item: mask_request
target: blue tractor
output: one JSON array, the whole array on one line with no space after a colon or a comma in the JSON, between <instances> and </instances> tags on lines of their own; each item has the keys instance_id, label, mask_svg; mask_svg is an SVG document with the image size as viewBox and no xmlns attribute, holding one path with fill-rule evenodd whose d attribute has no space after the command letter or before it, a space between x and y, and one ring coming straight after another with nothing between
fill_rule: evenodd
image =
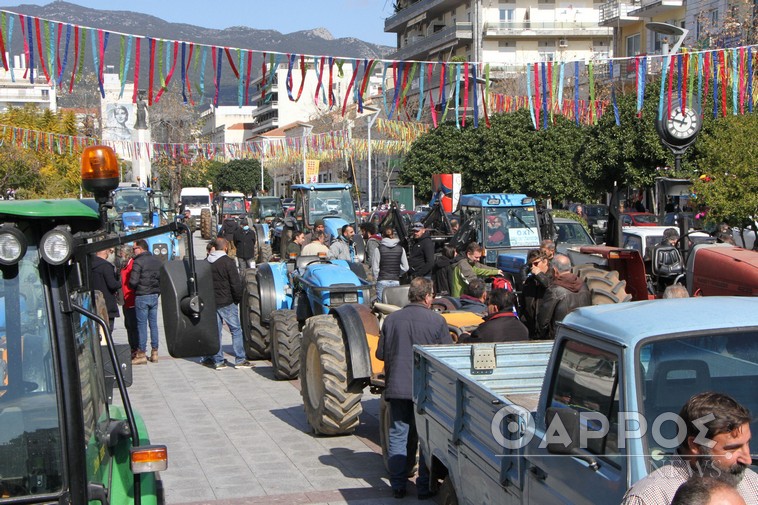
<instances>
[{"instance_id":1,"label":"blue tractor","mask_svg":"<svg viewBox=\"0 0 758 505\"><path fill-rule=\"evenodd\" d=\"M295 378L299 369L300 329L309 316L328 313L334 307L345 304L369 304L374 291L374 285L363 262L364 246L361 236L356 234L356 261L330 260L314 256L297 258L296 262L266 263L245 271L245 294L241 311L245 348L248 359L262 359L271 357L278 378L286 379ZM296 197L294 219L290 219L280 238L281 250L285 252L295 230L311 231L317 220L323 219L327 231L336 238L345 224L357 225L349 184L310 184L292 186Z\"/></svg>"},{"instance_id":2,"label":"blue tractor","mask_svg":"<svg viewBox=\"0 0 758 505\"><path fill-rule=\"evenodd\" d=\"M470 194L460 196L458 212L460 219L460 228L451 240L451 244L461 251L470 243L474 241L482 245L485 249L484 263L495 266L511 277L511 281L520 285L520 270L525 263L528 250L539 247L542 235L537 207L534 199L522 194Z\"/></svg>"},{"instance_id":3,"label":"blue tractor","mask_svg":"<svg viewBox=\"0 0 758 505\"><path fill-rule=\"evenodd\" d=\"M109 213L109 220L113 231L120 234L130 234L158 227L168 222L167 217L155 203L154 193L149 189L130 186L128 187L119 187L112 192L113 207ZM176 234L171 231L163 234L146 238L151 253L165 262L176 258L178 249Z\"/></svg>"}]
</instances>

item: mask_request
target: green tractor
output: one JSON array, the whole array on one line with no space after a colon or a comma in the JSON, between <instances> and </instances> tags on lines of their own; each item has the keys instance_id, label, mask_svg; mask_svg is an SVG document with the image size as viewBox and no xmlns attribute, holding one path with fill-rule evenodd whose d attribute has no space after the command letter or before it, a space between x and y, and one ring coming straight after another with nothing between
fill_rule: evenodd
<instances>
[{"instance_id":1,"label":"green tractor","mask_svg":"<svg viewBox=\"0 0 758 505\"><path fill-rule=\"evenodd\" d=\"M0 502L33 504L51 503L154 504L163 502L158 472L167 468L167 446L152 444L142 418L132 409L126 387L131 381L130 350L114 346L103 296L91 288L91 253L166 232L187 231L186 226L176 223L127 235L109 236L106 230L108 204L112 204L111 193L118 183L118 161L112 149L95 145L84 150L82 162L82 187L95 194L95 201L73 200L0 201ZM170 354L177 357L208 355L218 350L215 305L212 289L203 286L213 286L209 267L188 260L167 262L161 275L165 332ZM120 397L122 406L111 405L114 390Z\"/></svg>"}]
</instances>

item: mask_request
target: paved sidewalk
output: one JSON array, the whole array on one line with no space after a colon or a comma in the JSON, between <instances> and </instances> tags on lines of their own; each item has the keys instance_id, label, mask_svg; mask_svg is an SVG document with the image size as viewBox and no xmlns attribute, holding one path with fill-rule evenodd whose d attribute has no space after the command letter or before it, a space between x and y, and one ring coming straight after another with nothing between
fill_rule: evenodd
<instances>
[{"instance_id":1,"label":"paved sidewalk","mask_svg":"<svg viewBox=\"0 0 758 505\"><path fill-rule=\"evenodd\" d=\"M275 381L269 361L258 361L253 369L224 369L216 371L200 365L197 360L174 359L167 355L162 338L159 363L134 366L134 384L128 389L132 403L144 418L152 441L168 445L169 467L162 475L167 504L175 505L308 504L319 503L360 505L400 503L392 498L378 443L378 397L365 392L360 426L354 435L337 437L315 437L307 424L297 381ZM117 343L126 343L126 335L121 317L116 323L115 339ZM224 342L227 353L231 352L231 336L226 332ZM204 244L196 237L197 255L204 255ZM410 485L407 500L415 500L415 491Z\"/></svg>"}]
</instances>

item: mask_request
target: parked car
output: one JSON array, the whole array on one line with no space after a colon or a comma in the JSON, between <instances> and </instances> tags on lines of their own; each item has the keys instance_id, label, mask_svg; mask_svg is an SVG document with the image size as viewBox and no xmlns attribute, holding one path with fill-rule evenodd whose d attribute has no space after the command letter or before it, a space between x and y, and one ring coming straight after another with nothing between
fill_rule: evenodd
<instances>
[{"instance_id":1,"label":"parked car","mask_svg":"<svg viewBox=\"0 0 758 505\"><path fill-rule=\"evenodd\" d=\"M622 236L622 247L637 250L645 261L649 260L649 250L662 242L664 231L671 226L640 226L638 227L628 227L623 229ZM713 243L716 239L703 232L692 232L687 236L692 245L702 243Z\"/></svg>"},{"instance_id":2,"label":"parked car","mask_svg":"<svg viewBox=\"0 0 758 505\"><path fill-rule=\"evenodd\" d=\"M691 227L695 222L695 214L692 212L669 212L664 215L663 222L663 226L673 226L678 227L679 223L679 219L686 217Z\"/></svg>"},{"instance_id":3,"label":"parked car","mask_svg":"<svg viewBox=\"0 0 758 505\"><path fill-rule=\"evenodd\" d=\"M553 218L553 223L555 227L557 235L556 240L556 248L557 252L564 253L570 247L576 247L590 245L595 245L595 242L585 228L581 223L572 219L564 218Z\"/></svg>"},{"instance_id":4,"label":"parked car","mask_svg":"<svg viewBox=\"0 0 758 505\"><path fill-rule=\"evenodd\" d=\"M628 212L620 215L621 223L623 227L634 226L659 226L658 219L655 214L644 212Z\"/></svg>"}]
</instances>

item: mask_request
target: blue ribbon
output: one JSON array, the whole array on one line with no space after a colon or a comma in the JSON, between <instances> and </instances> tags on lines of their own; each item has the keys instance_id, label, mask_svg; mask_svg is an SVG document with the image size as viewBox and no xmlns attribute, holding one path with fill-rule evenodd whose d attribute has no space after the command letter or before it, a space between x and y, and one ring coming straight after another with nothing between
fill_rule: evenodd
<instances>
[{"instance_id":1,"label":"blue ribbon","mask_svg":"<svg viewBox=\"0 0 758 505\"><path fill-rule=\"evenodd\" d=\"M640 114L643 108L644 98L644 94L646 86L647 64L648 61L646 56L640 60L640 68L638 69L637 82L637 113Z\"/></svg>"},{"instance_id":2,"label":"blue ribbon","mask_svg":"<svg viewBox=\"0 0 758 505\"><path fill-rule=\"evenodd\" d=\"M718 118L719 93L718 78L718 55L714 52L712 57L713 63L713 79L714 83L713 88L713 117Z\"/></svg>"},{"instance_id":3,"label":"blue ribbon","mask_svg":"<svg viewBox=\"0 0 758 505\"><path fill-rule=\"evenodd\" d=\"M201 66L199 76L199 82L200 100L197 102L201 105L204 100L204 79L205 71L207 60L207 53L208 47L203 45L203 49L201 57Z\"/></svg>"},{"instance_id":4,"label":"blue ribbon","mask_svg":"<svg viewBox=\"0 0 758 505\"><path fill-rule=\"evenodd\" d=\"M611 94L612 104L614 112L615 121L617 126L620 126L620 116L616 98L615 89L613 82L614 71L613 70L613 60L609 58L609 70L611 82Z\"/></svg>"},{"instance_id":5,"label":"blue ribbon","mask_svg":"<svg viewBox=\"0 0 758 505\"><path fill-rule=\"evenodd\" d=\"M474 127L478 128L479 117L478 100L477 81L477 77L476 64L471 64L472 71L473 89L474 111Z\"/></svg>"},{"instance_id":6,"label":"blue ribbon","mask_svg":"<svg viewBox=\"0 0 758 505\"><path fill-rule=\"evenodd\" d=\"M402 82L403 70L405 66L404 64L398 65L398 70L395 81L394 86L395 87L394 94L390 111L388 115L388 119L392 119L398 99L399 93L402 86Z\"/></svg>"},{"instance_id":7,"label":"blue ribbon","mask_svg":"<svg viewBox=\"0 0 758 505\"><path fill-rule=\"evenodd\" d=\"M34 85L34 71L35 67L34 56L33 30L31 17L27 15L27 34L29 49L29 69L30 83Z\"/></svg>"},{"instance_id":8,"label":"blue ribbon","mask_svg":"<svg viewBox=\"0 0 758 505\"><path fill-rule=\"evenodd\" d=\"M289 56L288 68L285 85L286 91L291 102L295 100L292 94L292 90L291 86L292 80L292 72L297 55L293 53Z\"/></svg>"},{"instance_id":9,"label":"blue ribbon","mask_svg":"<svg viewBox=\"0 0 758 505\"><path fill-rule=\"evenodd\" d=\"M69 45L71 34L72 25L68 24L66 26L66 37L64 55L63 60L60 71L58 75L57 82L60 83L62 82L62 76L66 69L67 65Z\"/></svg>"},{"instance_id":10,"label":"blue ribbon","mask_svg":"<svg viewBox=\"0 0 758 505\"><path fill-rule=\"evenodd\" d=\"M355 68L354 72L355 72L356 77L353 84L353 97L354 101L358 106L359 112L362 112L362 107L360 97L360 89L361 81L358 77L360 68L360 60L355 58L354 62ZM365 67L367 64L367 60L364 60L364 73L365 71Z\"/></svg>"},{"instance_id":11,"label":"blue ribbon","mask_svg":"<svg viewBox=\"0 0 758 505\"><path fill-rule=\"evenodd\" d=\"M574 72L575 76L574 81L574 105L575 123L578 127L580 123L579 116L579 62L578 60L574 62Z\"/></svg>"},{"instance_id":12,"label":"blue ribbon","mask_svg":"<svg viewBox=\"0 0 758 505\"><path fill-rule=\"evenodd\" d=\"M747 86L748 106L748 110L751 114L753 111L753 68L752 47L747 47L747 71L748 81Z\"/></svg>"},{"instance_id":13,"label":"blue ribbon","mask_svg":"<svg viewBox=\"0 0 758 505\"><path fill-rule=\"evenodd\" d=\"M670 64L671 55L667 55L665 59L664 67L662 68L661 77L661 83L659 96L658 113L658 120L661 121L663 120L664 110L664 99L666 92L666 83L667 75Z\"/></svg>"},{"instance_id":14,"label":"blue ribbon","mask_svg":"<svg viewBox=\"0 0 758 505\"><path fill-rule=\"evenodd\" d=\"M456 79L455 92L455 110L456 128L460 128L459 119L460 90L461 76L461 71L462 63L456 63L456 74L455 81Z\"/></svg>"},{"instance_id":15,"label":"blue ribbon","mask_svg":"<svg viewBox=\"0 0 758 505\"><path fill-rule=\"evenodd\" d=\"M680 107L684 105L682 100L683 84L683 55L681 54L676 55L677 61L677 82L678 96L678 100Z\"/></svg>"},{"instance_id":16,"label":"blue ribbon","mask_svg":"<svg viewBox=\"0 0 758 505\"><path fill-rule=\"evenodd\" d=\"M558 101L559 107L562 107L563 98L564 76L564 72L565 62L561 62L560 65L559 75L558 96Z\"/></svg>"},{"instance_id":17,"label":"blue ribbon","mask_svg":"<svg viewBox=\"0 0 758 505\"><path fill-rule=\"evenodd\" d=\"M387 92L385 88L387 87L383 85L382 96L383 104L385 115L389 115L389 111L386 98ZM387 62L383 62L384 67L382 79L381 83L386 83L387 72L389 68L389 64Z\"/></svg>"},{"instance_id":18,"label":"blue ribbon","mask_svg":"<svg viewBox=\"0 0 758 505\"><path fill-rule=\"evenodd\" d=\"M548 84L546 76L546 62L540 62L540 68L543 85L542 88L542 98L543 120L543 128L546 129L548 128L548 118L549 114L548 107Z\"/></svg>"},{"instance_id":19,"label":"blue ribbon","mask_svg":"<svg viewBox=\"0 0 758 505\"><path fill-rule=\"evenodd\" d=\"M244 103L244 87L245 71L243 71L243 54L242 50L237 50L238 58L238 67L239 71L238 86L238 105L241 109Z\"/></svg>"},{"instance_id":20,"label":"blue ribbon","mask_svg":"<svg viewBox=\"0 0 758 505\"><path fill-rule=\"evenodd\" d=\"M121 70L121 87L119 97L119 99L123 97L125 86L127 79L127 73L130 66L131 53L132 49L133 41L133 36L129 35L127 40L126 47L126 53L125 57L124 66Z\"/></svg>"},{"instance_id":21,"label":"blue ribbon","mask_svg":"<svg viewBox=\"0 0 758 505\"><path fill-rule=\"evenodd\" d=\"M181 53L181 77L182 99L184 104L188 103L186 92L186 70L185 66L186 58L186 42L182 42Z\"/></svg>"},{"instance_id":22,"label":"blue ribbon","mask_svg":"<svg viewBox=\"0 0 758 505\"><path fill-rule=\"evenodd\" d=\"M697 105L698 113L702 115L702 109L703 101L702 103L703 81L703 68L704 62L702 53L697 53L698 83L698 101Z\"/></svg>"},{"instance_id":23,"label":"blue ribbon","mask_svg":"<svg viewBox=\"0 0 758 505\"><path fill-rule=\"evenodd\" d=\"M12 39L12 37L15 18L12 16L8 16L8 36L9 46ZM13 61L11 61L9 66L10 68L11 81L15 83L14 66Z\"/></svg>"},{"instance_id":24,"label":"blue ribbon","mask_svg":"<svg viewBox=\"0 0 758 505\"><path fill-rule=\"evenodd\" d=\"M732 95L733 115L738 115L738 105L739 91L738 87L739 79L739 61L738 59L737 48L731 49L732 53L733 64L732 71Z\"/></svg>"},{"instance_id":25,"label":"blue ribbon","mask_svg":"<svg viewBox=\"0 0 758 505\"><path fill-rule=\"evenodd\" d=\"M54 87L57 83L54 75L55 71L55 41L57 40L56 33L56 23L51 23L46 21L45 23L50 27L50 35L48 47L48 62L49 74L53 81Z\"/></svg>"}]
</instances>

